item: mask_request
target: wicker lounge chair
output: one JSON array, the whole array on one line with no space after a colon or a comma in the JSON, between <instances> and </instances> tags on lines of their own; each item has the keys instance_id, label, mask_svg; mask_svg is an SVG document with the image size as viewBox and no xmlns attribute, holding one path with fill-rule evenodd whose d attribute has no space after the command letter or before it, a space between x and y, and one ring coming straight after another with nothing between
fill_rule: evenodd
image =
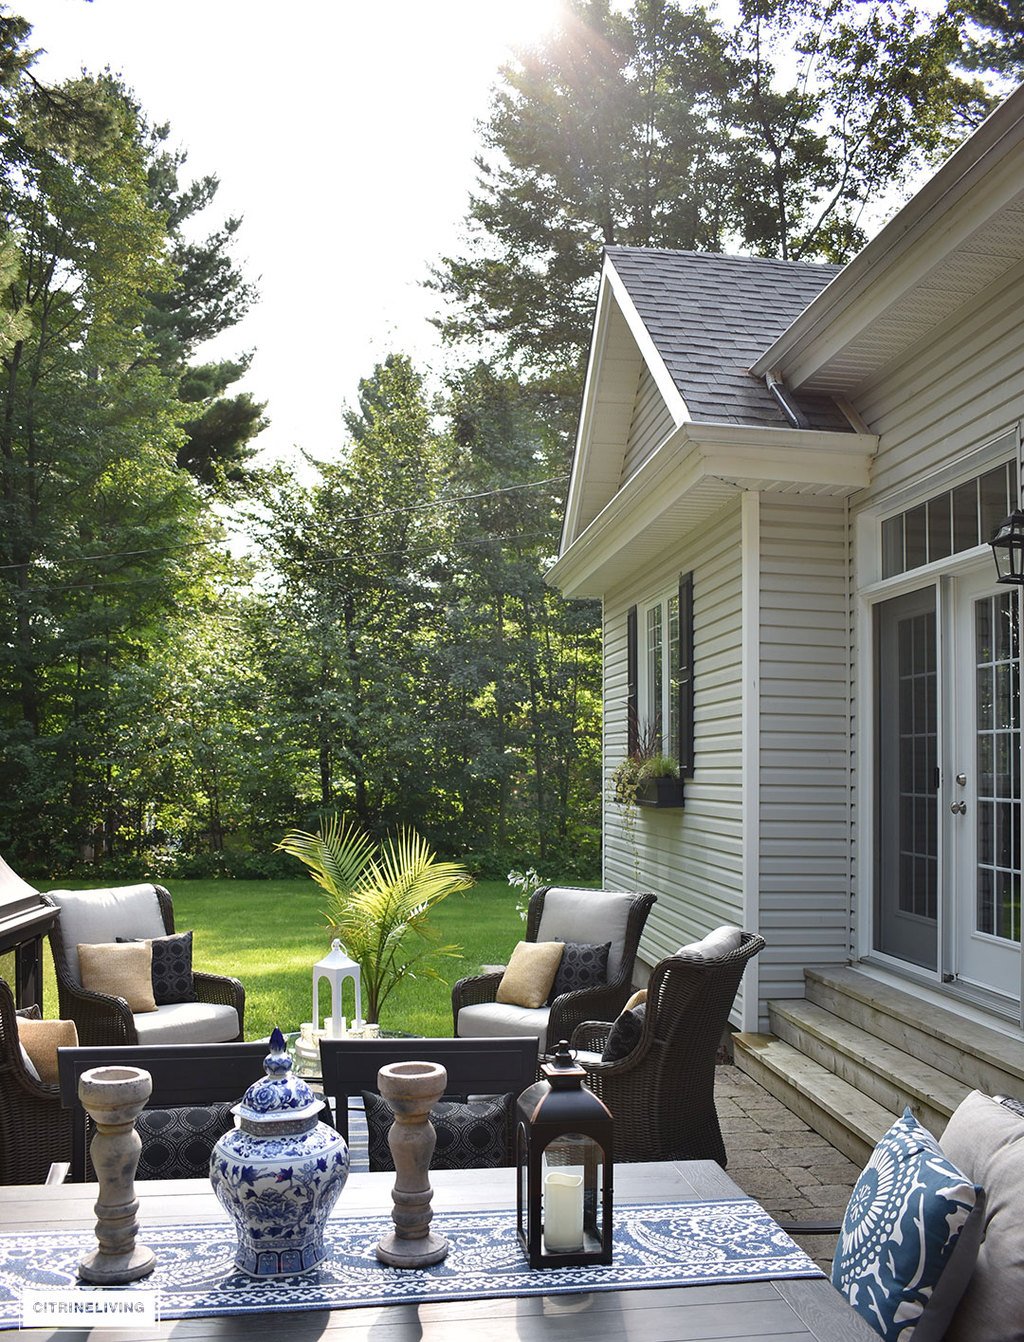
<instances>
[{"instance_id":1,"label":"wicker lounge chair","mask_svg":"<svg viewBox=\"0 0 1024 1342\"><path fill-rule=\"evenodd\" d=\"M482 1037L536 1035L542 1052L554 1048L560 1039L569 1039L574 1028L583 1021L616 1016L633 990L632 977L639 938L656 898L653 894L545 887L535 892L529 903L525 941L611 942L606 983L560 995L543 1008L527 1008L500 1004L495 1001L501 972L465 978L453 985L452 1000L455 1036Z\"/></svg>"},{"instance_id":2,"label":"wicker lounge chair","mask_svg":"<svg viewBox=\"0 0 1024 1342\"><path fill-rule=\"evenodd\" d=\"M19 1045L15 1004L9 985L0 978L0 1184L31 1184L47 1182L51 1164L71 1160L71 1116L61 1108L59 1087L34 1079L25 1067Z\"/></svg>"},{"instance_id":3,"label":"wicker lounge chair","mask_svg":"<svg viewBox=\"0 0 1024 1342\"><path fill-rule=\"evenodd\" d=\"M725 1167L727 1158L714 1101L715 1059L746 964L766 945L761 936L744 932L741 947L717 960L681 954L660 961L650 977L644 1026L638 1044L625 1058L611 1063L599 1061L612 1024L588 1021L576 1028L571 1041L588 1073L587 1084L608 1105L615 1119L615 1160L620 1161L649 1161L679 1159L712 1159Z\"/></svg>"},{"instance_id":4,"label":"wicker lounge chair","mask_svg":"<svg viewBox=\"0 0 1024 1342\"><path fill-rule=\"evenodd\" d=\"M134 1015L124 998L84 989L79 978L77 944L114 942L116 938L154 938L175 932L173 905L169 891L158 885L145 884L104 890L74 891L53 890L42 897L62 911L48 933L56 972L61 1017L75 1021L81 1046L189 1043L219 1043L243 1039L245 993L241 982L233 977L194 972L195 1001L161 1006L155 1011Z\"/></svg>"}]
</instances>

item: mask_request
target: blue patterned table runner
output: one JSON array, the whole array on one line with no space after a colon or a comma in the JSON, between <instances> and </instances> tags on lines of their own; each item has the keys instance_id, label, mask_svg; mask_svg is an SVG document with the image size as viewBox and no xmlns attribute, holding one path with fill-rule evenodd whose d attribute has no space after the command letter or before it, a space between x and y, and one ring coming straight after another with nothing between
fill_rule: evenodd
<instances>
[{"instance_id":1,"label":"blue patterned table runner","mask_svg":"<svg viewBox=\"0 0 1024 1342\"><path fill-rule=\"evenodd\" d=\"M290 1310L319 1310L470 1299L744 1282L771 1279L821 1277L822 1273L754 1200L737 1199L707 1202L628 1204L614 1208L614 1260L610 1266L531 1270L519 1247L511 1211L454 1211L435 1214L433 1227L449 1239L450 1251L444 1263L425 1270L391 1269L376 1262L373 1249L391 1224L388 1214L335 1215L328 1226L329 1256L313 1274L257 1281L233 1269L235 1241L231 1224L143 1225L139 1238L156 1253L157 1267L152 1276L128 1289L158 1289L162 1319ZM19 1326L23 1288L60 1289L77 1285L77 1263L96 1243L91 1231L76 1229L0 1235L0 1329Z\"/></svg>"}]
</instances>

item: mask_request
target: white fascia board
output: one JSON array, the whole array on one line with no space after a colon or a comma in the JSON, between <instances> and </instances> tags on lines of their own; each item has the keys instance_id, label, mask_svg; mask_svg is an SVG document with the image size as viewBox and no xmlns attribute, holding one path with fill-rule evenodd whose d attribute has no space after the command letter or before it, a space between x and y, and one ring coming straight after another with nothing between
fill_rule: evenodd
<instances>
[{"instance_id":1,"label":"white fascia board","mask_svg":"<svg viewBox=\"0 0 1024 1342\"><path fill-rule=\"evenodd\" d=\"M754 364L751 371L762 378L771 368L780 368L790 388L798 389L836 353L893 303L894 298L921 278L1021 190L1022 164L1015 154L1024 138L1024 83L1003 102L841 272L820 293Z\"/></svg>"},{"instance_id":2,"label":"white fascia board","mask_svg":"<svg viewBox=\"0 0 1024 1342\"><path fill-rule=\"evenodd\" d=\"M871 463L879 445L877 435L687 422L670 434L548 571L546 581L569 596L598 596L592 585L593 575L659 517L707 481L733 485L739 489L771 484L822 487L833 493L858 491L869 486Z\"/></svg>"},{"instance_id":3,"label":"white fascia board","mask_svg":"<svg viewBox=\"0 0 1024 1342\"><path fill-rule=\"evenodd\" d=\"M591 440L596 403L596 390L600 377L600 367L607 337L610 306L612 299L607 279L609 266L606 258L601 276L577 435L567 494L560 546L560 553L569 546L576 537L583 492L583 485L589 465Z\"/></svg>"},{"instance_id":4,"label":"white fascia board","mask_svg":"<svg viewBox=\"0 0 1024 1342\"><path fill-rule=\"evenodd\" d=\"M652 338L639 314L625 285L615 269L613 261L607 260L605 271L612 291L641 353L641 357L647 365L662 397L677 427L691 418L685 402Z\"/></svg>"},{"instance_id":5,"label":"white fascia board","mask_svg":"<svg viewBox=\"0 0 1024 1342\"><path fill-rule=\"evenodd\" d=\"M866 488L870 483L871 463L878 448L878 436L874 434L715 424L689 424L685 429L704 456L709 475L739 483L757 480L783 484L832 486L851 491Z\"/></svg>"}]
</instances>

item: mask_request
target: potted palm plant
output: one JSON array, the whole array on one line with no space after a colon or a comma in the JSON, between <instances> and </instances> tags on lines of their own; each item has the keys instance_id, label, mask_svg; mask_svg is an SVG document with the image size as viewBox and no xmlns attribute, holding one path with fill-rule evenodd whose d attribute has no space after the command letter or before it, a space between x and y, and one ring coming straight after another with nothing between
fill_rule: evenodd
<instances>
[{"instance_id":1,"label":"potted palm plant","mask_svg":"<svg viewBox=\"0 0 1024 1342\"><path fill-rule=\"evenodd\" d=\"M379 1024L379 1011L394 988L407 976L442 977L430 961L440 957L460 958L460 947L442 944L427 917L431 909L449 894L469 888L474 882L462 865L438 859L426 841L411 829L401 829L396 837L379 842L354 825L334 817L322 823L316 834L291 829L275 847L299 859L328 897L324 917L332 936L339 938L348 955L359 964L366 1001L366 1021Z\"/></svg>"}]
</instances>

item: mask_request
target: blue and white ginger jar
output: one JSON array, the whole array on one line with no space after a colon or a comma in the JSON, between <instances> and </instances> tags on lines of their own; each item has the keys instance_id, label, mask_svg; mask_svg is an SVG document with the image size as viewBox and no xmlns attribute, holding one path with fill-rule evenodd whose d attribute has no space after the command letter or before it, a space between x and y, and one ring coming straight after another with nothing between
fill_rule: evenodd
<instances>
[{"instance_id":1,"label":"blue and white ginger jar","mask_svg":"<svg viewBox=\"0 0 1024 1342\"><path fill-rule=\"evenodd\" d=\"M325 1257L324 1230L328 1218L349 1174L349 1154L346 1142L336 1130L319 1121L317 1115L326 1106L302 1079L291 1074L292 1064L280 1029L273 1029L263 1079L252 1084L234 1110L241 1124L218 1139L211 1157L211 1180L216 1196L234 1220L239 1242L234 1264L243 1271L257 1277L278 1277L310 1271Z\"/></svg>"}]
</instances>

